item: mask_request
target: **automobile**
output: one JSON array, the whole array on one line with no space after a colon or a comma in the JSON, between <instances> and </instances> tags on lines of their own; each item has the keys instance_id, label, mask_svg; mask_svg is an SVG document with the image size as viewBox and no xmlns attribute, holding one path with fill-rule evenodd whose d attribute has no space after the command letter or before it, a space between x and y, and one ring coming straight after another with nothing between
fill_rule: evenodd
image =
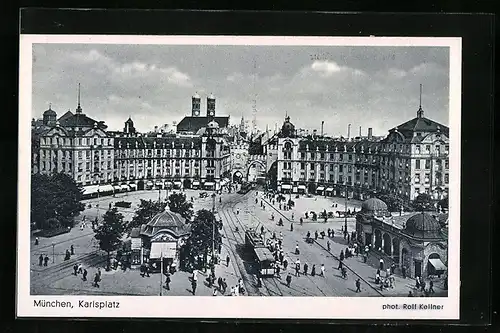
<instances>
[{"instance_id":1,"label":"automobile","mask_svg":"<svg viewBox=\"0 0 500 333\"><path fill-rule=\"evenodd\" d=\"M120 201L113 204L116 206L114 207L130 208L131 206L131 202L124 201Z\"/></svg>"},{"instance_id":2,"label":"automobile","mask_svg":"<svg viewBox=\"0 0 500 333\"><path fill-rule=\"evenodd\" d=\"M199 195L200 198L206 198L208 195L208 193L206 192L201 192Z\"/></svg>"}]
</instances>

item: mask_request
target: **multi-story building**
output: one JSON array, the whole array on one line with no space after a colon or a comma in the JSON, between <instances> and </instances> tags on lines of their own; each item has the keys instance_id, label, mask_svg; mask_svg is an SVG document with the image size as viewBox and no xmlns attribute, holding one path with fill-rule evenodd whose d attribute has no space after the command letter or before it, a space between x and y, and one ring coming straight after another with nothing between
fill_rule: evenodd
<instances>
[{"instance_id":1,"label":"multi-story building","mask_svg":"<svg viewBox=\"0 0 500 333\"><path fill-rule=\"evenodd\" d=\"M277 189L282 192L291 192L296 193L305 192L321 194L345 196L346 188L348 196L363 200L367 195L382 191L392 192L408 200L413 200L421 193L427 193L437 200L447 195L449 184L449 164L448 160L449 146L449 128L424 117L423 109L420 107L415 118L390 130L388 136L381 140L373 137L371 129L368 130L368 136L357 140L336 139L317 136L298 136L294 125L287 116L276 140L268 140L273 145L266 150L271 151L277 148Z\"/></svg>"},{"instance_id":2,"label":"multi-story building","mask_svg":"<svg viewBox=\"0 0 500 333\"><path fill-rule=\"evenodd\" d=\"M225 178L229 176L231 167L230 150L226 136L220 129L216 119L213 104L207 116L209 121L206 126L197 131L198 135L180 135L165 133L152 133L144 135L137 132L131 119L126 120L123 132L114 132L106 131L107 125L85 116L79 102L75 114L69 111L58 119L55 111L50 109L44 112L42 121L32 120L32 173L43 173L64 172L72 176L78 184L84 186L84 195L91 195L102 193L113 193L117 191L132 189L175 187L198 187L217 190L226 182Z\"/></svg>"},{"instance_id":3,"label":"multi-story building","mask_svg":"<svg viewBox=\"0 0 500 333\"><path fill-rule=\"evenodd\" d=\"M106 130L107 126L102 122L98 122L84 114L79 101L75 114L68 110L58 121L56 112L50 108L44 112L41 125L35 121L32 130L32 145L33 149L32 172L45 174L57 172L63 172L72 176L79 185L107 184L113 181L114 149L114 139L107 134Z\"/></svg>"}]
</instances>

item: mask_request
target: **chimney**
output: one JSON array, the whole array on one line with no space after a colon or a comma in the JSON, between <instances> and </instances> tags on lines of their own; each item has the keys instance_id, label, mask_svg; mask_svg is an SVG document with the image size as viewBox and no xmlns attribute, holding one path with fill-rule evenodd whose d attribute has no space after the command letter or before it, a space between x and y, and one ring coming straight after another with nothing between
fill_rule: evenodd
<instances>
[{"instance_id":1,"label":"chimney","mask_svg":"<svg viewBox=\"0 0 500 333\"><path fill-rule=\"evenodd\" d=\"M368 139L371 140L372 138L372 128L368 128Z\"/></svg>"},{"instance_id":2,"label":"chimney","mask_svg":"<svg viewBox=\"0 0 500 333\"><path fill-rule=\"evenodd\" d=\"M348 128L347 139L349 142L350 138L350 134L351 124L348 124Z\"/></svg>"},{"instance_id":3,"label":"chimney","mask_svg":"<svg viewBox=\"0 0 500 333\"><path fill-rule=\"evenodd\" d=\"M362 128L360 125L359 130L359 136L361 139L362 133Z\"/></svg>"},{"instance_id":4,"label":"chimney","mask_svg":"<svg viewBox=\"0 0 500 333\"><path fill-rule=\"evenodd\" d=\"M322 121L321 124L321 135L323 138L324 132L324 121Z\"/></svg>"}]
</instances>

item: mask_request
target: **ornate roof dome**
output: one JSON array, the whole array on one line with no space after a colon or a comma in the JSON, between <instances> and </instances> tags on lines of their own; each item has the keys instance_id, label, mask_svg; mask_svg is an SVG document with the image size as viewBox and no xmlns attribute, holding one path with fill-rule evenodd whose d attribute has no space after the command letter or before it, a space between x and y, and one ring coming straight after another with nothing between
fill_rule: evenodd
<instances>
[{"instance_id":1,"label":"ornate roof dome","mask_svg":"<svg viewBox=\"0 0 500 333\"><path fill-rule=\"evenodd\" d=\"M144 233L149 236L153 236L157 233L162 230L167 231L177 237L182 236L189 233L190 229L189 226L181 216L177 214L167 211L158 214L152 218L150 222L146 225Z\"/></svg>"},{"instance_id":2,"label":"ornate roof dome","mask_svg":"<svg viewBox=\"0 0 500 333\"><path fill-rule=\"evenodd\" d=\"M385 215L383 216L388 215L388 211L387 204L386 204L381 200L377 198L372 198L365 200L362 204L361 208L361 212L367 214L372 214L378 216Z\"/></svg>"},{"instance_id":3,"label":"ornate roof dome","mask_svg":"<svg viewBox=\"0 0 500 333\"><path fill-rule=\"evenodd\" d=\"M409 235L414 237L427 239L430 238L443 238L441 231L442 227L437 219L426 213L419 213L414 215L407 220L404 232Z\"/></svg>"},{"instance_id":4,"label":"ornate roof dome","mask_svg":"<svg viewBox=\"0 0 500 333\"><path fill-rule=\"evenodd\" d=\"M288 137L293 136L295 131L295 127L290 121L290 117L288 116L287 115L281 129L281 133L286 137Z\"/></svg>"},{"instance_id":5,"label":"ornate roof dome","mask_svg":"<svg viewBox=\"0 0 500 333\"><path fill-rule=\"evenodd\" d=\"M212 121L208 123L207 128L212 129L217 129L219 128L219 124L214 120L212 120Z\"/></svg>"},{"instance_id":6,"label":"ornate roof dome","mask_svg":"<svg viewBox=\"0 0 500 333\"><path fill-rule=\"evenodd\" d=\"M55 116L57 115L55 111L50 108L52 107L49 107L49 109L45 111L44 110L43 116Z\"/></svg>"}]
</instances>

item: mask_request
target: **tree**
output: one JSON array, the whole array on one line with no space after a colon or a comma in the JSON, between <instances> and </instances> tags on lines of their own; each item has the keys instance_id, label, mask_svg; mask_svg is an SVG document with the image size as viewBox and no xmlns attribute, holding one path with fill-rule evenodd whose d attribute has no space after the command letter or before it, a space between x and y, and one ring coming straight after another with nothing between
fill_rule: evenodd
<instances>
[{"instance_id":1,"label":"tree","mask_svg":"<svg viewBox=\"0 0 500 333\"><path fill-rule=\"evenodd\" d=\"M43 229L55 227L73 227L74 218L84 210L84 206L81 202L82 196L82 189L76 183L73 178L63 173L56 173L52 175L33 174L31 178L31 218L37 228ZM58 223L45 223L50 218L57 219Z\"/></svg>"},{"instance_id":2,"label":"tree","mask_svg":"<svg viewBox=\"0 0 500 333\"><path fill-rule=\"evenodd\" d=\"M122 237L125 230L123 222L123 215L119 213L116 208L112 209L107 211L106 212L103 217L103 224L98 227L95 234L95 237L99 242L100 249L107 253L107 265L106 270L110 270L110 253L115 250L119 248L122 243Z\"/></svg>"},{"instance_id":3,"label":"tree","mask_svg":"<svg viewBox=\"0 0 500 333\"><path fill-rule=\"evenodd\" d=\"M448 204L449 202L448 197L446 197L442 199L438 202L438 206L443 210L447 210L449 208Z\"/></svg>"},{"instance_id":4,"label":"tree","mask_svg":"<svg viewBox=\"0 0 500 333\"><path fill-rule=\"evenodd\" d=\"M219 247L222 242L222 237L220 231L222 226L222 222L216 220L215 216L210 210L202 209L197 212L193 222L191 224L191 233L187 241L188 258L193 262L196 257L203 255L205 264L207 262L207 258L209 251L212 251L212 246L216 249Z\"/></svg>"},{"instance_id":5,"label":"tree","mask_svg":"<svg viewBox=\"0 0 500 333\"><path fill-rule=\"evenodd\" d=\"M193 213L192 208L193 207L192 203L187 201L186 196L184 193L172 193L169 197L168 202L169 208L172 212L180 214L183 218L190 219Z\"/></svg>"},{"instance_id":6,"label":"tree","mask_svg":"<svg viewBox=\"0 0 500 333\"><path fill-rule=\"evenodd\" d=\"M378 194L375 196L387 204L388 210L390 212L400 212L402 208L405 211L413 211L413 207L405 200L401 197L395 194L396 193L386 192L382 192Z\"/></svg>"},{"instance_id":7,"label":"tree","mask_svg":"<svg viewBox=\"0 0 500 333\"><path fill-rule=\"evenodd\" d=\"M430 195L425 193L423 193L418 195L414 202L415 209L422 212L425 211L433 211L434 209L433 201Z\"/></svg>"},{"instance_id":8,"label":"tree","mask_svg":"<svg viewBox=\"0 0 500 333\"><path fill-rule=\"evenodd\" d=\"M164 211L166 206L166 202L161 202L149 200L144 200L142 198L139 207L136 211L132 221L128 223L126 230L130 232L132 228L139 227L143 224L147 224L153 217L159 213Z\"/></svg>"}]
</instances>

